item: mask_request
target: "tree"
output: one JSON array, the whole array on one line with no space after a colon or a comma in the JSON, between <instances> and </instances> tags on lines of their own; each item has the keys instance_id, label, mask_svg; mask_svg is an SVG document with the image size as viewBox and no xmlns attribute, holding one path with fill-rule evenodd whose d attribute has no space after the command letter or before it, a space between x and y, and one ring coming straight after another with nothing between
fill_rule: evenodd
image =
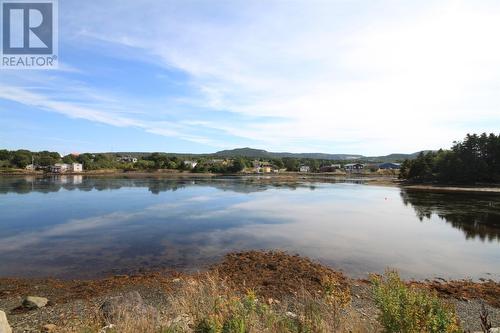
<instances>
[{"instance_id":1,"label":"tree","mask_svg":"<svg viewBox=\"0 0 500 333\"><path fill-rule=\"evenodd\" d=\"M18 150L13 153L12 160L11 160L13 165L19 168L24 168L28 165L31 164L32 157L32 153L30 151L26 150Z\"/></svg>"},{"instance_id":2,"label":"tree","mask_svg":"<svg viewBox=\"0 0 500 333\"><path fill-rule=\"evenodd\" d=\"M276 158L271 161L273 165L274 165L279 169L280 169L284 168L284 164L282 159L280 158Z\"/></svg>"},{"instance_id":3,"label":"tree","mask_svg":"<svg viewBox=\"0 0 500 333\"><path fill-rule=\"evenodd\" d=\"M11 157L11 153L7 150L3 149L4 150L0 150L0 161L10 161Z\"/></svg>"},{"instance_id":4,"label":"tree","mask_svg":"<svg viewBox=\"0 0 500 333\"><path fill-rule=\"evenodd\" d=\"M54 165L54 164L59 162L61 158L59 154L55 152L43 151L36 154L36 163L42 166L49 166Z\"/></svg>"},{"instance_id":5,"label":"tree","mask_svg":"<svg viewBox=\"0 0 500 333\"><path fill-rule=\"evenodd\" d=\"M77 162L76 156L72 154L71 154L64 156L62 159L63 163L67 163L69 164Z\"/></svg>"},{"instance_id":6,"label":"tree","mask_svg":"<svg viewBox=\"0 0 500 333\"><path fill-rule=\"evenodd\" d=\"M242 158L238 158L233 161L232 165L229 169L230 172L237 173L242 171L246 168L246 164L244 160Z\"/></svg>"},{"instance_id":7,"label":"tree","mask_svg":"<svg viewBox=\"0 0 500 333\"><path fill-rule=\"evenodd\" d=\"M283 162L285 167L288 171L298 171L299 167L299 163L296 159L292 158L283 158Z\"/></svg>"},{"instance_id":8,"label":"tree","mask_svg":"<svg viewBox=\"0 0 500 333\"><path fill-rule=\"evenodd\" d=\"M400 177L404 179L415 181L435 181L451 183L500 182L500 135L482 133L481 135L473 134L467 134L464 140L460 142L454 142L450 150L441 150L437 152L430 152L426 154L420 153L416 159L404 161L401 168Z\"/></svg>"},{"instance_id":9,"label":"tree","mask_svg":"<svg viewBox=\"0 0 500 333\"><path fill-rule=\"evenodd\" d=\"M148 170L155 169L155 163L152 161L142 159L137 161L134 166L138 169L144 170Z\"/></svg>"}]
</instances>

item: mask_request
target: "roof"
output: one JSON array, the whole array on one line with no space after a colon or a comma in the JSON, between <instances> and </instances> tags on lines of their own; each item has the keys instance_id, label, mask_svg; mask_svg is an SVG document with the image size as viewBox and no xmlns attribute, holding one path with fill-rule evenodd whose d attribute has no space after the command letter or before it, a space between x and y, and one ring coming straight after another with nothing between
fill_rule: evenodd
<instances>
[{"instance_id":1,"label":"roof","mask_svg":"<svg viewBox=\"0 0 500 333\"><path fill-rule=\"evenodd\" d=\"M398 168L402 165L399 163L385 162L387 163L383 163L378 166L381 167L398 167Z\"/></svg>"}]
</instances>

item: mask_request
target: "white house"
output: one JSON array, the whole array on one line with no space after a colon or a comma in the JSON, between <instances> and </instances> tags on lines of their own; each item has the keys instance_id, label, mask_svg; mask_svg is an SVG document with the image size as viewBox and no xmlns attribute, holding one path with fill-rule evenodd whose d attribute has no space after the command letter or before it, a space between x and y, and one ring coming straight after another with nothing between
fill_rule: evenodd
<instances>
[{"instance_id":1,"label":"white house","mask_svg":"<svg viewBox=\"0 0 500 333\"><path fill-rule=\"evenodd\" d=\"M304 166L300 166L299 171L302 172L310 172L310 167L308 166L302 165Z\"/></svg>"},{"instance_id":2,"label":"white house","mask_svg":"<svg viewBox=\"0 0 500 333\"><path fill-rule=\"evenodd\" d=\"M184 164L191 168L195 168L198 163L194 161L190 161L186 160L188 161L184 161Z\"/></svg>"},{"instance_id":3,"label":"white house","mask_svg":"<svg viewBox=\"0 0 500 333\"><path fill-rule=\"evenodd\" d=\"M50 171L54 173L62 173L66 172L70 169L70 165L69 164L61 163L57 163L50 167Z\"/></svg>"},{"instance_id":4,"label":"white house","mask_svg":"<svg viewBox=\"0 0 500 333\"><path fill-rule=\"evenodd\" d=\"M134 157L130 156L122 156L117 159L119 162L136 163L137 163L138 159Z\"/></svg>"},{"instance_id":5,"label":"white house","mask_svg":"<svg viewBox=\"0 0 500 333\"><path fill-rule=\"evenodd\" d=\"M83 165L79 163L72 163L70 166L70 171L73 172L82 172L83 170Z\"/></svg>"},{"instance_id":6,"label":"white house","mask_svg":"<svg viewBox=\"0 0 500 333\"><path fill-rule=\"evenodd\" d=\"M73 172L77 173L83 171L83 165L79 163L65 164L67 163L56 163L56 164L50 167L50 171L54 173L58 173Z\"/></svg>"}]
</instances>

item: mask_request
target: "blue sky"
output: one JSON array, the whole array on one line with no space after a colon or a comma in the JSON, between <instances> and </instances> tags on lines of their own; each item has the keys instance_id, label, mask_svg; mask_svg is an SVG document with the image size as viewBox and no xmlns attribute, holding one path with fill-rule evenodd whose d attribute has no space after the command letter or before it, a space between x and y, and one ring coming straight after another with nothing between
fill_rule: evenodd
<instances>
[{"instance_id":1,"label":"blue sky","mask_svg":"<svg viewBox=\"0 0 500 333\"><path fill-rule=\"evenodd\" d=\"M246 146L276 151L342 153L374 155L449 147L453 140L461 139L467 132L497 132L500 127L500 46L498 42L500 4L496 1L316 1L143 1L117 0L95 1L59 0L59 50L60 68L56 70L20 71L0 69L0 147L56 150L62 153L92 151L157 151L201 153Z\"/></svg>"}]
</instances>

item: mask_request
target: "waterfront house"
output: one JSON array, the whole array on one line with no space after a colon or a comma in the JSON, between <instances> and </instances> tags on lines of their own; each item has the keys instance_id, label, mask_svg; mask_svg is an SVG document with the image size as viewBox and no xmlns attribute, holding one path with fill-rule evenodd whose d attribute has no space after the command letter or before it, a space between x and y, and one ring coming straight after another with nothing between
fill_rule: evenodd
<instances>
[{"instance_id":1,"label":"waterfront house","mask_svg":"<svg viewBox=\"0 0 500 333\"><path fill-rule=\"evenodd\" d=\"M69 168L71 172L76 172L74 173L81 172L83 171L83 165L80 163L72 163Z\"/></svg>"},{"instance_id":2,"label":"waterfront house","mask_svg":"<svg viewBox=\"0 0 500 333\"><path fill-rule=\"evenodd\" d=\"M70 165L65 163L57 163L50 167L50 172L55 173L62 173L66 172L70 169Z\"/></svg>"},{"instance_id":3,"label":"waterfront house","mask_svg":"<svg viewBox=\"0 0 500 333\"><path fill-rule=\"evenodd\" d=\"M76 172L74 173L82 172L83 170L83 165L80 163L73 163L69 164L63 163L57 163L55 164L49 168L50 172L55 173Z\"/></svg>"},{"instance_id":4,"label":"waterfront house","mask_svg":"<svg viewBox=\"0 0 500 333\"><path fill-rule=\"evenodd\" d=\"M261 169L262 172L265 173L271 173L272 171L272 170L271 166L266 165L265 167L264 165Z\"/></svg>"},{"instance_id":5,"label":"waterfront house","mask_svg":"<svg viewBox=\"0 0 500 333\"><path fill-rule=\"evenodd\" d=\"M358 163L353 163L349 164L346 164L344 165L344 169L349 172L361 172L364 168L365 167L364 164Z\"/></svg>"},{"instance_id":6,"label":"waterfront house","mask_svg":"<svg viewBox=\"0 0 500 333\"><path fill-rule=\"evenodd\" d=\"M401 168L401 164L400 163L396 163L386 162L388 163L383 163L378 166L380 170L388 170L386 169L393 170L397 170Z\"/></svg>"},{"instance_id":7,"label":"waterfront house","mask_svg":"<svg viewBox=\"0 0 500 333\"><path fill-rule=\"evenodd\" d=\"M300 166L299 171L302 172L306 172L304 173L310 172L310 167L305 165L301 165L303 166Z\"/></svg>"},{"instance_id":8,"label":"waterfront house","mask_svg":"<svg viewBox=\"0 0 500 333\"><path fill-rule=\"evenodd\" d=\"M198 163L195 161L186 160L185 162L184 160L184 165L185 165L192 169L196 167Z\"/></svg>"}]
</instances>

